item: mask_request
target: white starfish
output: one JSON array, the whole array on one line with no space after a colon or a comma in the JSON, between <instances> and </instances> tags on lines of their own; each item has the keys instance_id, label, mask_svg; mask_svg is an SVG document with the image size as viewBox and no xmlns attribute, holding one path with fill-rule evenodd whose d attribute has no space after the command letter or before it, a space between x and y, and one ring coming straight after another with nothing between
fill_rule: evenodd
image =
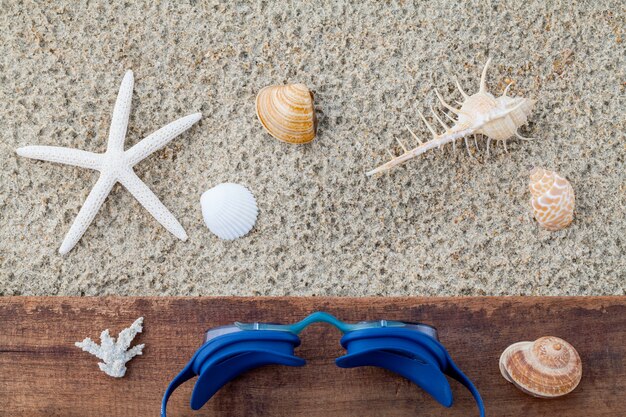
<instances>
[{"instance_id":1,"label":"white starfish","mask_svg":"<svg viewBox=\"0 0 626 417\"><path fill-rule=\"evenodd\" d=\"M62 255L68 253L80 239L92 221L116 182L120 182L139 202L147 210L169 231L183 241L187 240L187 235L180 223L133 171L133 166L151 154L163 147L173 139L188 129L201 118L201 113L192 114L177 120L154 132L126 151L124 151L124 144L129 118L133 88L133 73L129 70L125 75L118 94L113 113L106 152L101 154L70 148L47 146L29 146L18 148L16 152L21 156L41 160L61 163L100 171L100 175L64 239L59 250Z\"/></svg>"}]
</instances>

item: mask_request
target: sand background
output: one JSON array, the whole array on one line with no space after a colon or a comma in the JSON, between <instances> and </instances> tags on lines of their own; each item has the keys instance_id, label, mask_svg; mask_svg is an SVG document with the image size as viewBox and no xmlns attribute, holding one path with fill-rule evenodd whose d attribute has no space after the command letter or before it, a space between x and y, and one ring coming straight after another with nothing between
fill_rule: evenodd
<instances>
[{"instance_id":1,"label":"sand background","mask_svg":"<svg viewBox=\"0 0 626 417\"><path fill-rule=\"evenodd\" d=\"M469 295L538 294L543 295L626 294L625 56L623 2L505 2L475 1L383 2L114 2L38 2L0 1L0 295ZM137 173L183 224L190 240L179 242L155 221L122 186L117 184L79 244L64 258L56 250L96 180L97 172L18 157L13 150L24 145L58 145L103 153L116 94L126 68L135 71L135 88L126 148L165 124L197 110L205 115L199 124L135 167ZM475 161L461 148L433 152L379 178L366 178L365 171L387 160L386 149L399 150L393 137L412 143L405 124L427 138L427 132L416 113L435 103L434 87L451 100L460 98L453 85L455 75L467 91L476 92L481 69L489 55L494 59L488 80L489 89L498 96L512 80L511 94L537 99L536 108L522 134L539 138L533 142L509 141L509 155L497 146L486 161L483 140ZM302 81L314 91L320 124L317 141L305 146L289 146L266 135L255 116L254 97L262 86ZM200 193L221 182L239 182L254 192L261 210L252 234L233 242L221 242L204 227L199 206ZM570 180L576 191L576 218L572 226L556 234L539 229L529 210L528 173L533 165L554 169Z\"/></svg>"}]
</instances>

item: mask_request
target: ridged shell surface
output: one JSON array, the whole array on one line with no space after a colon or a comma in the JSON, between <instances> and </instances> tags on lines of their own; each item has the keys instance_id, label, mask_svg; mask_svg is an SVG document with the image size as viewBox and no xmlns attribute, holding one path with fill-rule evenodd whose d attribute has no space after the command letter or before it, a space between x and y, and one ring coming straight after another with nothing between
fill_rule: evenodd
<instances>
[{"instance_id":1,"label":"ridged shell surface","mask_svg":"<svg viewBox=\"0 0 626 417\"><path fill-rule=\"evenodd\" d=\"M201 204L204 221L209 230L221 239L228 240L236 239L245 235L254 227L258 214L258 208L254 197L250 191L245 187L241 185L232 183L222 183L210 189L201 195Z\"/></svg>"},{"instance_id":2,"label":"ridged shell surface","mask_svg":"<svg viewBox=\"0 0 626 417\"><path fill-rule=\"evenodd\" d=\"M569 225L573 220L575 201L575 194L572 186L566 179L560 176L555 172L540 168L535 168L531 173L529 187L532 196L531 203L534 213L535 218L541 226L550 231L557 231Z\"/></svg>"},{"instance_id":3,"label":"ridged shell surface","mask_svg":"<svg viewBox=\"0 0 626 417\"><path fill-rule=\"evenodd\" d=\"M569 393L575 389L582 377L582 363L579 355L572 345L559 337L547 336L538 339L533 342L518 342L508 347L501 355L499 366L503 377L525 393L542 398L555 398Z\"/></svg>"},{"instance_id":4,"label":"ridged shell surface","mask_svg":"<svg viewBox=\"0 0 626 417\"><path fill-rule=\"evenodd\" d=\"M506 120L516 126L516 130L527 123L528 117L532 111L535 101L530 99L519 97L514 98L506 96L497 97L498 105L502 108L515 108L515 110L510 113Z\"/></svg>"},{"instance_id":5,"label":"ridged shell surface","mask_svg":"<svg viewBox=\"0 0 626 417\"><path fill-rule=\"evenodd\" d=\"M490 121L484 124L477 132L495 140L505 140L514 136L519 128L527 122L527 117L533 109L533 101L525 98L514 98L503 96L496 98L489 93L478 93L467 98L461 108L462 116L470 119L468 125L475 124L477 120L481 120L491 113L499 111L504 111L508 109L516 109L506 116Z\"/></svg>"},{"instance_id":6,"label":"ridged shell surface","mask_svg":"<svg viewBox=\"0 0 626 417\"><path fill-rule=\"evenodd\" d=\"M270 135L282 141L294 144L302 144L312 141L316 134L316 120L313 102L313 95L304 84L291 84L290 85L270 86L263 88L258 94L256 100L256 110L258 118Z\"/></svg>"}]
</instances>

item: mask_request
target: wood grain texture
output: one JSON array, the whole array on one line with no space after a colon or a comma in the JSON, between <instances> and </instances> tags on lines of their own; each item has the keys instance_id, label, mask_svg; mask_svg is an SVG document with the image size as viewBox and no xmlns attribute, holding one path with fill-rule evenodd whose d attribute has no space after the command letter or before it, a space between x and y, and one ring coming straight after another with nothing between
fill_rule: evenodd
<instances>
[{"instance_id":1,"label":"wood grain texture","mask_svg":"<svg viewBox=\"0 0 626 417\"><path fill-rule=\"evenodd\" d=\"M293 322L316 310L327 311L348 322L383 318L424 322L437 326L442 341L458 364L479 388L485 402L488 416L577 417L626 415L626 297L559 298L233 298L48 298L11 297L0 299L0 416L157 416L163 390L197 349L207 328L237 321L270 321ZM270 366L251 371L228 384L199 412L190 411L188 404L194 381L190 381L175 392L168 408L168 416L220 416L342 417L471 416L478 415L470 394L457 383L451 380L456 404L450 409L445 409L405 379L378 368L340 369L334 365L334 359L342 354L339 331L326 325L316 324L302 334L302 345L295 352L309 362L302 368ZM544 335L560 336L573 344L580 353L584 366L582 383L572 394L557 400L540 400L525 395L503 380L498 371L498 358L503 349L512 342L535 339ZM119 379L110 378L98 370L97 359L75 347L74 343L88 336L97 340L102 329L109 328L114 336L139 316L145 316L144 331L135 342L147 344L143 355L131 360L126 377Z\"/></svg>"}]
</instances>

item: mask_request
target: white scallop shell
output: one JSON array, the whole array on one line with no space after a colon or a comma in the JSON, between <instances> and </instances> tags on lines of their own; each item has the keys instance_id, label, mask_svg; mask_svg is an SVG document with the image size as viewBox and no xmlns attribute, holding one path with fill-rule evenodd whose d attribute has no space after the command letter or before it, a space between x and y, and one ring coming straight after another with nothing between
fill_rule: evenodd
<instances>
[{"instance_id":1,"label":"white scallop shell","mask_svg":"<svg viewBox=\"0 0 626 417\"><path fill-rule=\"evenodd\" d=\"M254 197L250 191L245 187L241 185L232 183L222 183L204 192L201 197L201 204L204 221L209 230L221 239L228 240L233 240L241 237L247 234L255 225L258 214L258 208Z\"/></svg>"}]
</instances>

